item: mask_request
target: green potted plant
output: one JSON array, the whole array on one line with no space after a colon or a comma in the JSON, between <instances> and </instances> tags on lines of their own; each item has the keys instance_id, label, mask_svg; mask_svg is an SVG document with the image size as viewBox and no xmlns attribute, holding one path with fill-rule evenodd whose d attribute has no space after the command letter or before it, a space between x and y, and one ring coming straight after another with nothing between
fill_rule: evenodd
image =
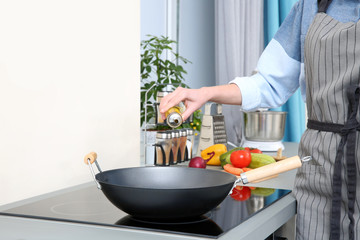
<instances>
[{"instance_id":1,"label":"green potted plant","mask_svg":"<svg viewBox=\"0 0 360 240\"><path fill-rule=\"evenodd\" d=\"M157 92L166 90L171 91L180 86L186 88L190 88L185 82L184 74L187 73L181 64L186 64L191 62L174 51L172 46L176 46L177 42L168 38L163 36L159 37L151 35L147 35L148 39L141 41L141 57L140 68L141 78L141 126L145 126L145 128L155 122L156 112L155 106L154 104L156 100ZM179 128L194 128L194 130L200 131L201 123L201 113L199 109L193 116L193 122L189 123L185 123ZM156 126L152 125L155 130L169 129L169 127L162 125L158 125Z\"/></svg>"}]
</instances>

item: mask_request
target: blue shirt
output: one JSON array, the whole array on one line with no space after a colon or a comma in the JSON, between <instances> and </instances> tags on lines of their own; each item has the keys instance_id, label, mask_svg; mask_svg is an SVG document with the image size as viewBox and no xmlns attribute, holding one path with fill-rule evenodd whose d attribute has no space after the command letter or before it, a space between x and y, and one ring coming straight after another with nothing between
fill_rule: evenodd
<instances>
[{"instance_id":1,"label":"blue shirt","mask_svg":"<svg viewBox=\"0 0 360 240\"><path fill-rule=\"evenodd\" d=\"M249 77L238 77L229 83L235 84L240 88L242 96L242 109L248 111L260 108L271 108L278 107L284 104L296 90L300 87L302 96L304 101L306 100L306 90L304 64L304 42L307 31L311 23L317 12L317 0L299 0L293 7L289 14L281 25L278 31L263 52L259 59L257 67L257 73ZM360 15L360 0L333 0L326 13L341 22L355 22L359 21Z\"/></svg>"}]
</instances>

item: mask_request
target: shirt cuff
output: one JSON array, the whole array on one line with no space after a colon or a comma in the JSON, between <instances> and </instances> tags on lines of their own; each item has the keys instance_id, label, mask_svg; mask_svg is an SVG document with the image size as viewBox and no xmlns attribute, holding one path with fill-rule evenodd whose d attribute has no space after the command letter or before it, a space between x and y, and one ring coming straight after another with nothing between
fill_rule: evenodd
<instances>
[{"instance_id":1,"label":"shirt cuff","mask_svg":"<svg viewBox=\"0 0 360 240\"><path fill-rule=\"evenodd\" d=\"M260 74L256 74L249 77L237 77L233 80L228 83L231 84L235 84L239 87L241 94L242 98L242 102L241 109L245 111L249 111L254 110L260 107L261 102L261 98L260 93L258 89L259 89L256 83L259 79L260 81L262 80L258 78L262 78Z\"/></svg>"}]
</instances>

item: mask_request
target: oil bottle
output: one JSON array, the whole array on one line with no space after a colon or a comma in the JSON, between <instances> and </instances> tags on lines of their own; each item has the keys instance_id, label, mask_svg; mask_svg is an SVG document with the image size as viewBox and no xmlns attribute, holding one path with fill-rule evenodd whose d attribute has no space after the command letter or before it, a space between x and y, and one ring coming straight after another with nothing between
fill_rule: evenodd
<instances>
[{"instance_id":1,"label":"oil bottle","mask_svg":"<svg viewBox=\"0 0 360 240\"><path fill-rule=\"evenodd\" d=\"M185 106L182 102L179 104L169 109L168 110L165 114L166 118L166 122L170 127L174 129L180 126L183 122L182 114L185 110Z\"/></svg>"}]
</instances>

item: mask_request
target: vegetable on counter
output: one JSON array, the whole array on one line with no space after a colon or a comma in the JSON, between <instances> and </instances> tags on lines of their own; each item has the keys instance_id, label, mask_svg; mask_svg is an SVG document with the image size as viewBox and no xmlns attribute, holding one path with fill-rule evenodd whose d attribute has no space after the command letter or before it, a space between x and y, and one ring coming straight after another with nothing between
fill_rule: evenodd
<instances>
[{"instance_id":1,"label":"vegetable on counter","mask_svg":"<svg viewBox=\"0 0 360 240\"><path fill-rule=\"evenodd\" d=\"M236 151L243 150L250 152L251 156L251 159L255 158L255 160L253 164L250 163L249 168L256 168L261 165L261 166L266 165L275 161L272 160L275 160L271 156L261 153L260 154L261 150L254 148L250 148L246 147L246 148L241 147L237 147L230 150L225 153L223 153L220 157L221 166L224 167L224 165L228 164L232 164L231 160L230 159L232 153ZM263 164L261 163L262 161L263 158L264 160ZM263 157L258 157L261 156Z\"/></svg>"},{"instance_id":2,"label":"vegetable on counter","mask_svg":"<svg viewBox=\"0 0 360 240\"><path fill-rule=\"evenodd\" d=\"M205 170L206 166L206 162L203 158L199 157L195 157L191 159L188 166L194 168L204 168Z\"/></svg>"},{"instance_id":3,"label":"vegetable on counter","mask_svg":"<svg viewBox=\"0 0 360 240\"><path fill-rule=\"evenodd\" d=\"M262 153L262 151L261 150L256 148L252 148L246 147L245 150L247 150L251 152L252 153Z\"/></svg>"},{"instance_id":4,"label":"vegetable on counter","mask_svg":"<svg viewBox=\"0 0 360 240\"><path fill-rule=\"evenodd\" d=\"M246 148L241 147L238 147L234 148L226 152L221 155L220 154L220 159L221 165L222 167L227 164L231 164L230 157L231 153L238 150L243 150Z\"/></svg>"},{"instance_id":5,"label":"vegetable on counter","mask_svg":"<svg viewBox=\"0 0 360 240\"><path fill-rule=\"evenodd\" d=\"M254 169L260 167L276 162L274 158L270 156L265 154L255 153L251 153L251 163L247 166L250 168Z\"/></svg>"},{"instance_id":6,"label":"vegetable on counter","mask_svg":"<svg viewBox=\"0 0 360 240\"><path fill-rule=\"evenodd\" d=\"M227 164L223 166L224 170L227 172L237 176L241 176L239 175L244 172L241 168L234 167L232 164Z\"/></svg>"},{"instance_id":7,"label":"vegetable on counter","mask_svg":"<svg viewBox=\"0 0 360 240\"><path fill-rule=\"evenodd\" d=\"M229 173L238 176L242 173L276 162L272 156L266 154L260 153L256 153L257 149L241 148L235 148L221 155L220 158L221 164L224 170ZM252 149L256 152L251 152ZM261 179L262 181L267 179ZM271 176L276 177L277 175Z\"/></svg>"},{"instance_id":8,"label":"vegetable on counter","mask_svg":"<svg viewBox=\"0 0 360 240\"><path fill-rule=\"evenodd\" d=\"M220 156L228 151L226 145L222 144L215 144L201 151L201 157L206 161L208 165L214 165L219 166L221 165Z\"/></svg>"},{"instance_id":9,"label":"vegetable on counter","mask_svg":"<svg viewBox=\"0 0 360 240\"><path fill-rule=\"evenodd\" d=\"M245 172L246 172L254 169L246 167L245 167L241 169Z\"/></svg>"},{"instance_id":10,"label":"vegetable on counter","mask_svg":"<svg viewBox=\"0 0 360 240\"><path fill-rule=\"evenodd\" d=\"M225 166L223 167L225 171L234 175L239 176L240 176L241 173L246 172L252 170L253 170L253 169L245 167L243 168L234 167L232 164L225 164L227 165L223 165Z\"/></svg>"},{"instance_id":11,"label":"vegetable on counter","mask_svg":"<svg viewBox=\"0 0 360 240\"><path fill-rule=\"evenodd\" d=\"M260 153L255 153L261 150L246 148L239 147L231 150L221 155L220 158L221 165L225 171L231 174L238 176L242 173L276 162L272 156L266 154ZM255 152L251 152L252 149ZM261 180L266 180L265 178ZM272 176L276 177L277 175Z\"/></svg>"},{"instance_id":12,"label":"vegetable on counter","mask_svg":"<svg viewBox=\"0 0 360 240\"><path fill-rule=\"evenodd\" d=\"M247 150L240 150L236 151L235 150L232 154L231 152L230 159L231 163L234 167L243 168L249 166L250 162L251 164L252 158L251 153Z\"/></svg>"}]
</instances>

